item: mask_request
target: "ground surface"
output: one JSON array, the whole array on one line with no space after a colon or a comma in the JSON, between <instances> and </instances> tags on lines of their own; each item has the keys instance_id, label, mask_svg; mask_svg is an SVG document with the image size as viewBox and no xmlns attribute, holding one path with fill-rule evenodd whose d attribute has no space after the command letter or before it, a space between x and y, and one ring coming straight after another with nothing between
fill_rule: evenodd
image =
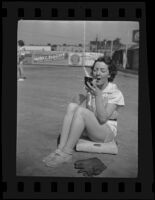
<instances>
[{"instance_id":1,"label":"ground surface","mask_svg":"<svg viewBox=\"0 0 155 200\"><path fill-rule=\"evenodd\" d=\"M84 74L82 68L77 67L49 66L38 66L28 65L23 67L27 78L25 81L17 83L18 91L17 128L17 175L22 176L44 176L77 177L81 177L82 175L77 173L77 171L73 166L74 161L87 158L98 157L108 168L96 177L136 177L138 172L138 95L138 76L119 72L115 80L115 82L124 94L126 107L121 110L118 120L118 133L117 138L119 151L118 155L94 154L78 152L74 152L73 162L68 164L64 164L56 168L52 168L46 167L42 161L43 158L56 148L56 140L61 130L62 123L66 108L71 99L76 93L83 92L83 80Z\"/></svg>"}]
</instances>

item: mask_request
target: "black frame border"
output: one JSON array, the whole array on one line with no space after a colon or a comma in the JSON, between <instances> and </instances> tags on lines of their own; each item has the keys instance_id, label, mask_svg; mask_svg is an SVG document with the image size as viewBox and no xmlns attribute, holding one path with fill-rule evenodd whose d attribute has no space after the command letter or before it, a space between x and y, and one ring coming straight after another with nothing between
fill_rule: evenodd
<instances>
[{"instance_id":1,"label":"black frame border","mask_svg":"<svg viewBox=\"0 0 155 200\"><path fill-rule=\"evenodd\" d=\"M130 199L134 198L139 199L154 199L153 166L153 159L151 121L149 96L148 73L147 48L146 38L147 34L146 29L146 6L144 2L88 2L90 3L82 2L9 2L3 2L2 17L3 34L2 39L3 44L2 49L2 133L2 179L3 197L7 199L13 198L20 199L24 198L45 199L60 199L76 199L80 198L87 199ZM79 20L112 21L138 21L140 26L140 55L139 72L139 112L138 117L139 121L138 126L138 177L129 179L125 178L82 178L38 177L16 177L16 129L17 89L16 56L17 32L17 23L19 19L28 20Z\"/></svg>"}]
</instances>

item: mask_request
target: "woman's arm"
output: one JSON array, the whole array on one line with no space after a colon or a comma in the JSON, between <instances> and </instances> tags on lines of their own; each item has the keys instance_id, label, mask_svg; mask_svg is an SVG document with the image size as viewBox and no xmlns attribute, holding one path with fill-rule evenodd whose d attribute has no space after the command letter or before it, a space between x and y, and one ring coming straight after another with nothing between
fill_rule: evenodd
<instances>
[{"instance_id":1,"label":"woman's arm","mask_svg":"<svg viewBox=\"0 0 155 200\"><path fill-rule=\"evenodd\" d=\"M107 98L106 96L103 100L102 94L99 94L95 96L96 108L97 118L100 124L104 124L110 117L115 110L116 110L117 106L116 104L108 104Z\"/></svg>"},{"instance_id":2,"label":"woman's arm","mask_svg":"<svg viewBox=\"0 0 155 200\"><path fill-rule=\"evenodd\" d=\"M93 87L89 84L89 85L92 90L92 95L93 93L95 97L96 109L97 118L100 124L104 124L110 117L114 111L115 110L117 109L117 105L115 104L108 104L108 97L104 97L104 100L103 97L102 90L101 90L95 85L95 81L94 80Z\"/></svg>"}]
</instances>

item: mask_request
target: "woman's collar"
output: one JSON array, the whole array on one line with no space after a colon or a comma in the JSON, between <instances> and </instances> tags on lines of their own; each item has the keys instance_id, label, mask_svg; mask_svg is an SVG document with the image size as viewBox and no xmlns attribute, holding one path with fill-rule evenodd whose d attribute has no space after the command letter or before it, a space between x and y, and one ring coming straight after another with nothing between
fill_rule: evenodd
<instances>
[{"instance_id":1,"label":"woman's collar","mask_svg":"<svg viewBox=\"0 0 155 200\"><path fill-rule=\"evenodd\" d=\"M103 92L110 92L108 91L112 92L111 91L116 89L116 84L109 82L108 82L107 86L106 86L104 90L103 88Z\"/></svg>"}]
</instances>

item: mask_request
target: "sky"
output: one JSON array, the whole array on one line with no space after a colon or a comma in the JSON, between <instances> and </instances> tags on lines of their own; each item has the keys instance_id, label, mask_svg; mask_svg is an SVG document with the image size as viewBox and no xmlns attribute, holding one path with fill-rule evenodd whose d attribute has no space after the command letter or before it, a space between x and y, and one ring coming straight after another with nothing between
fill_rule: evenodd
<instances>
[{"instance_id":1,"label":"sky","mask_svg":"<svg viewBox=\"0 0 155 200\"><path fill-rule=\"evenodd\" d=\"M18 23L17 38L23 40L25 40L24 41L26 45L33 44L40 45L38 44L45 45L49 43L54 44L64 44L62 43L71 44L75 44L84 43L84 37L85 39L85 43L88 44L90 40L91 41L96 39L98 36L98 40L102 40L106 39L109 40L113 40L117 38L120 38L122 43L125 44L132 44L132 31L135 30L139 29L139 22L123 21L68 21L50 21L28 20L19 20Z\"/></svg>"}]
</instances>

